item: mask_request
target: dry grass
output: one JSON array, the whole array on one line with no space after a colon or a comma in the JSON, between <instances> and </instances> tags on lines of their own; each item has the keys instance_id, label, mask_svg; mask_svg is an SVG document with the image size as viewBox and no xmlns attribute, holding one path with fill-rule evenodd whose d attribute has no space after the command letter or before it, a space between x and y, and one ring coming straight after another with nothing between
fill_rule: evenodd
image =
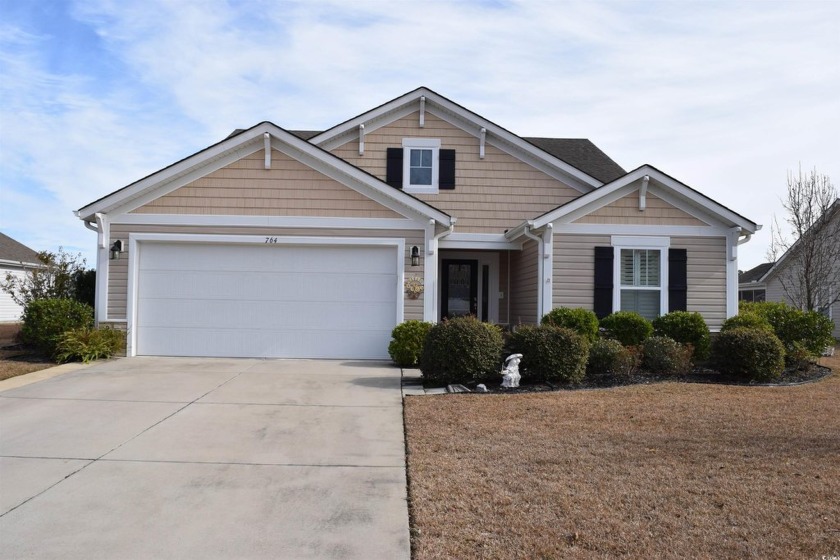
<instances>
[{"instance_id":1,"label":"dry grass","mask_svg":"<svg viewBox=\"0 0 840 560\"><path fill-rule=\"evenodd\" d=\"M744 387L671 383L600 390L514 395L453 395L407 398L405 407L412 516L412 543L415 559L446 558L811 558L840 554L840 374L840 353L830 360L836 373L822 382L793 387Z\"/></svg>"}]
</instances>

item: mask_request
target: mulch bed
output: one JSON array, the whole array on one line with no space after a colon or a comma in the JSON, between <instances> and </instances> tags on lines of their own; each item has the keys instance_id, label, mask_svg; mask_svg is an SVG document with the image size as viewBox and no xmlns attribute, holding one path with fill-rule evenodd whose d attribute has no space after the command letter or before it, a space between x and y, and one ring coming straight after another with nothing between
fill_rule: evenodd
<instances>
[{"instance_id":1,"label":"mulch bed","mask_svg":"<svg viewBox=\"0 0 840 560\"><path fill-rule=\"evenodd\" d=\"M700 383L745 386L791 386L821 380L833 373L830 368L813 363L806 369L786 369L779 380L772 382L752 382L729 376L707 368L697 367L685 375L669 376L643 372L636 372L630 375L619 375L607 374L588 376L580 384L556 384L548 382L530 382L523 380L518 388L509 388L501 387L501 380L497 383L484 383L488 394L509 394L604 388L667 382ZM474 393L478 382L466 383L467 388Z\"/></svg>"}]
</instances>

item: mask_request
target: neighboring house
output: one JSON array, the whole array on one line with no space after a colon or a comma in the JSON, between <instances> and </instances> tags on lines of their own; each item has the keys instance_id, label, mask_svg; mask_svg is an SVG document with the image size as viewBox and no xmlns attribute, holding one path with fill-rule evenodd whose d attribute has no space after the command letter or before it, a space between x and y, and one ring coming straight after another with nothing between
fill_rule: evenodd
<instances>
[{"instance_id":1,"label":"neighboring house","mask_svg":"<svg viewBox=\"0 0 840 560\"><path fill-rule=\"evenodd\" d=\"M269 122L260 123L79 209L76 215L98 233L97 321L128 330L128 355L248 356L342 358L386 358L391 328L407 319L433 321L466 313L501 324L535 323L554 306L583 307L602 315L628 308L652 317L677 309L700 311L713 331L738 310L737 247L761 227L648 164L627 173L589 141L520 137L427 88L419 88L323 132L288 131ZM404 288L410 285L423 287L421 295Z\"/></svg>"},{"instance_id":2,"label":"neighboring house","mask_svg":"<svg viewBox=\"0 0 840 560\"><path fill-rule=\"evenodd\" d=\"M4 234L0 232L0 281L5 281L8 274L21 278L25 277L26 269L41 267L37 252L29 248ZM0 290L0 323L7 322L18 322L24 309L13 300L11 296L4 291Z\"/></svg>"},{"instance_id":3,"label":"neighboring house","mask_svg":"<svg viewBox=\"0 0 840 560\"><path fill-rule=\"evenodd\" d=\"M758 302L766 300L766 284L760 280L770 269L774 263L763 263L745 272L739 272L739 301Z\"/></svg>"},{"instance_id":4,"label":"neighboring house","mask_svg":"<svg viewBox=\"0 0 840 560\"><path fill-rule=\"evenodd\" d=\"M798 247L797 241L756 281L765 285L767 301L782 302L801 307L795 300L804 298L791 298L791 290L798 290L798 261L796 254ZM817 307L819 311L829 317L834 322L833 336L840 339L840 301L834 301L837 297L837 292L840 288L836 280L840 275L840 252L833 246L826 251L832 261L833 279L825 289L825 293L817 295ZM837 239L840 226L840 198L834 202L828 211L830 218L826 225L832 233L828 234ZM824 300L827 304L821 305L820 299ZM788 290L782 284L787 284Z\"/></svg>"}]
</instances>

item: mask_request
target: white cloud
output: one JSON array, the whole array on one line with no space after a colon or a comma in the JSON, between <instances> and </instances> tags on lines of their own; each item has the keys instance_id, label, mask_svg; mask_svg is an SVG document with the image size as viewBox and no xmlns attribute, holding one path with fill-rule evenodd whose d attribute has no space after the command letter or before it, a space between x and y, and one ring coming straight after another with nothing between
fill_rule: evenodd
<instances>
[{"instance_id":1,"label":"white cloud","mask_svg":"<svg viewBox=\"0 0 840 560\"><path fill-rule=\"evenodd\" d=\"M48 70L39 47L42 30L7 27L0 31L0 60L11 103L3 108L3 229L13 216L42 207L73 209L218 140L235 128L270 120L286 128L326 128L423 84L519 134L590 138L627 169L649 162L729 207L769 227L772 212L780 213L787 168L815 166L840 182L837 133L840 111L839 4L815 2L426 2L304 2L144 1L89 0L75 5L73 16L96 31L103 53L120 64L117 70L92 62L89 72L60 76ZM71 218L52 239L38 238L51 246L68 237L92 245L92 236ZM742 268L761 263L768 241L763 233L742 248ZM35 189L33 196L6 196L7 189ZM12 228L26 236L29 230L22 223Z\"/></svg>"}]
</instances>

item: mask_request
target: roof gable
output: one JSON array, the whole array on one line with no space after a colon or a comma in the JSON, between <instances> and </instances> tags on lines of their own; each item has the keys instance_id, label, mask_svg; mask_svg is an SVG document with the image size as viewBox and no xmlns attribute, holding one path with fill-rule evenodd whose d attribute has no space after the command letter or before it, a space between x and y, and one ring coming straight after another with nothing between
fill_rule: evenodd
<instances>
[{"instance_id":1,"label":"roof gable","mask_svg":"<svg viewBox=\"0 0 840 560\"><path fill-rule=\"evenodd\" d=\"M670 176L649 165L644 165L590 193L581 196L533 220L532 227L539 228L556 221L571 222L586 214L638 189L646 176L650 185L656 189L655 194L662 199L711 225L716 223L726 227L739 227L747 234L754 234L760 227L756 224Z\"/></svg>"},{"instance_id":2,"label":"roof gable","mask_svg":"<svg viewBox=\"0 0 840 560\"><path fill-rule=\"evenodd\" d=\"M408 217L431 219L448 226L451 217L428 204L402 191L390 187L373 176L270 122L265 121L246 130L233 134L220 142L192 155L85 206L75 213L84 220L92 220L96 213L120 213L129 212L144 205L220 168L264 148L266 144L335 180L361 193L388 208Z\"/></svg>"},{"instance_id":3,"label":"roof gable","mask_svg":"<svg viewBox=\"0 0 840 560\"><path fill-rule=\"evenodd\" d=\"M358 136L360 125L364 125L364 129L367 133L420 110L422 116L427 111L479 138L484 129L485 141L584 193L603 185L602 181L537 145L524 139L479 115L427 88L420 87L312 137L308 140L328 150L334 149ZM589 159L597 158L601 150L577 147L581 153L586 152ZM552 144L552 150L557 153L561 146ZM566 155L572 151L564 144ZM587 159L582 157L577 157L578 163Z\"/></svg>"}]
</instances>

